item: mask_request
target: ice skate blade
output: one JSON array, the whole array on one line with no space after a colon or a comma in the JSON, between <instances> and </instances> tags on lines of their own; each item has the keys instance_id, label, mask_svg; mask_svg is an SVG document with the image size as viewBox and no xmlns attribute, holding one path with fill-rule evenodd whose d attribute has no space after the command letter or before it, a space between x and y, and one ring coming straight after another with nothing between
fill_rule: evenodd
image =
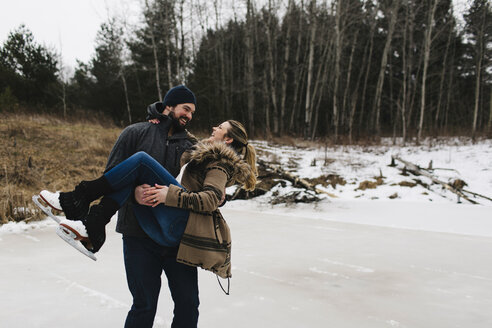
<instances>
[{"instance_id":1,"label":"ice skate blade","mask_svg":"<svg viewBox=\"0 0 492 328\"><path fill-rule=\"evenodd\" d=\"M52 208L48 205L46 205L46 206L41 203L42 200L44 203L44 199L42 198L38 195L34 195L32 198L33 202L47 215L56 222L59 223L60 223L60 219L52 213Z\"/></svg>"},{"instance_id":2,"label":"ice skate blade","mask_svg":"<svg viewBox=\"0 0 492 328\"><path fill-rule=\"evenodd\" d=\"M66 226L59 225L56 231L57 235L61 238L66 242L83 254L95 261L97 260L97 259L94 254L88 250L82 245L80 241L75 239L78 236L71 230L66 228ZM88 242L88 238L84 238L87 240Z\"/></svg>"}]
</instances>

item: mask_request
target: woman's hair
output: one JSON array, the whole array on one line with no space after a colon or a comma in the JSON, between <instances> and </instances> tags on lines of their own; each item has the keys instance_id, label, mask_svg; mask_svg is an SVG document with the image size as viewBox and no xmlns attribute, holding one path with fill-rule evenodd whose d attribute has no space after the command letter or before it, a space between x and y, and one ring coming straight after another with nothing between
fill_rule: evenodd
<instances>
[{"instance_id":1,"label":"woman's hair","mask_svg":"<svg viewBox=\"0 0 492 328\"><path fill-rule=\"evenodd\" d=\"M245 190L254 190L256 183L256 177L258 174L256 166L256 153L254 147L248 143L248 138L246 130L240 122L233 120L226 121L232 126L228 129L226 135L234 140L231 145L237 153L241 155L245 161L251 168L254 174L254 175L248 177L244 184Z\"/></svg>"}]
</instances>

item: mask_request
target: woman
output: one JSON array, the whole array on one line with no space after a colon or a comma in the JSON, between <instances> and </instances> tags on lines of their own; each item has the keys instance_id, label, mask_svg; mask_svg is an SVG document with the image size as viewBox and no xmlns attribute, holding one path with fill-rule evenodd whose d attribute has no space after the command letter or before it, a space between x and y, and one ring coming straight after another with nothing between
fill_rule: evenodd
<instances>
[{"instance_id":1,"label":"woman","mask_svg":"<svg viewBox=\"0 0 492 328\"><path fill-rule=\"evenodd\" d=\"M213 129L211 137L196 145L193 151L181 159L188 162L182 174L181 186L157 161L141 151L127 159L97 179L90 181L82 181L73 191L65 193L44 193L45 199L53 207L64 211L68 219L82 221L86 227L92 247L91 251L96 252L104 244L105 235L104 228L114 214L132 194L136 185L146 183L154 186L146 190L144 202L152 205L153 218L146 222L138 221L142 227L154 241L164 246L174 246L179 244L177 262L200 267L211 271L224 278L231 277L230 253L231 249L229 229L218 208L222 200L226 187L239 182L247 191L255 188L257 174L255 148L248 143L246 130L242 124L233 120L228 120ZM100 204L89 208L91 202L103 196ZM182 209L170 215L172 208Z\"/></svg>"}]
</instances>

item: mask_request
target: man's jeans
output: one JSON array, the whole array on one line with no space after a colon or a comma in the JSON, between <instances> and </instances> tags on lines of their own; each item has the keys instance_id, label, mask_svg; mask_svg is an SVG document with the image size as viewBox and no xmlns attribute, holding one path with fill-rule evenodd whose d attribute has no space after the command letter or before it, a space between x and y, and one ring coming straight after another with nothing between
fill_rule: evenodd
<instances>
[{"instance_id":1,"label":"man's jeans","mask_svg":"<svg viewBox=\"0 0 492 328\"><path fill-rule=\"evenodd\" d=\"M114 192L106 196L117 202L121 207L133 193L136 186L143 184L148 184L152 186L156 184L169 186L171 184L181 186L167 170L157 161L145 152L138 152L133 155L108 171L104 175ZM140 225L147 235L160 245L174 247L178 245L185 229L189 214L189 211L180 208L170 207L160 204L156 207L152 207L134 204L133 208Z\"/></svg>"},{"instance_id":2,"label":"man's jeans","mask_svg":"<svg viewBox=\"0 0 492 328\"><path fill-rule=\"evenodd\" d=\"M171 328L186 328L197 327L199 302L198 289L197 268L176 262L175 254L169 254L169 249L159 245L148 238L143 237L123 236L123 251L128 285L133 297L133 304L125 323L125 328L141 328L152 327L157 308L158 299L161 285L161 275L163 270L166 274L172 298L174 302L174 317Z\"/></svg>"}]
</instances>

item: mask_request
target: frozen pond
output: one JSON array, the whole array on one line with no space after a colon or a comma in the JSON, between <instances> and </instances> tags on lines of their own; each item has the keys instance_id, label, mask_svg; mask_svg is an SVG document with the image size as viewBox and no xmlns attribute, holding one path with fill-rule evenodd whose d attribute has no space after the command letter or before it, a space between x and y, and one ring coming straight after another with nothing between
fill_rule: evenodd
<instances>
[{"instance_id":1,"label":"frozen pond","mask_svg":"<svg viewBox=\"0 0 492 328\"><path fill-rule=\"evenodd\" d=\"M492 327L492 287L492 207L420 202L408 203L397 200L389 202L364 202L343 200L324 204L321 209L260 207L254 202L232 202L223 211L231 227L233 236L233 274L230 297L223 294L214 275L201 269L199 278L201 303L199 327L355 327ZM0 316L3 327L122 327L131 302L124 273L121 236L115 232L112 220L106 245L98 254L98 262L93 262L64 243L54 232L55 228L50 221L22 228L0 229ZM164 281L155 327L170 327L172 301Z\"/></svg>"}]
</instances>

